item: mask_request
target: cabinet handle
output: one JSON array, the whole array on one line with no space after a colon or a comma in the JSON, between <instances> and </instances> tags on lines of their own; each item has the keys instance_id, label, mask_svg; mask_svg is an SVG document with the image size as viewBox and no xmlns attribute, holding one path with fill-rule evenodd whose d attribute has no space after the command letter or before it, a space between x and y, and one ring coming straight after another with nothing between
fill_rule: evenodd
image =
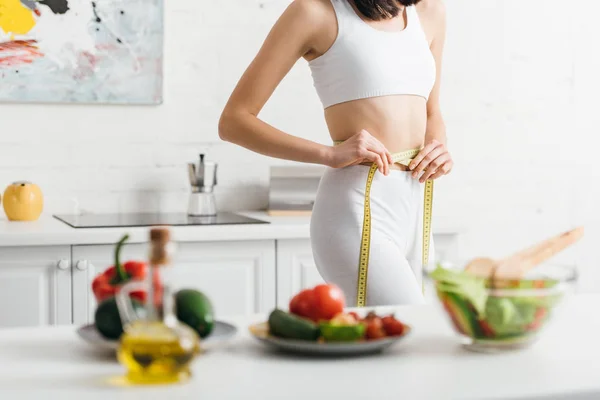
<instances>
[{"instance_id":1,"label":"cabinet handle","mask_svg":"<svg viewBox=\"0 0 600 400\"><path fill-rule=\"evenodd\" d=\"M78 270L83 271L87 270L88 266L88 261L86 260L81 260L77 262L76 267Z\"/></svg>"},{"instance_id":2,"label":"cabinet handle","mask_svg":"<svg viewBox=\"0 0 600 400\"><path fill-rule=\"evenodd\" d=\"M64 259L60 259L57 264L57 268L60 270L65 270L69 269L70 264L68 260Z\"/></svg>"}]
</instances>

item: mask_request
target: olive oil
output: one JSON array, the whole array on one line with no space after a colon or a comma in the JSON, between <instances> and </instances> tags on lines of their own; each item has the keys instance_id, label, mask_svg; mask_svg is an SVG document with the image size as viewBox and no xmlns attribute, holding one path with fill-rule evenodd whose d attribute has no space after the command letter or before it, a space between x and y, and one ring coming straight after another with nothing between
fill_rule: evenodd
<instances>
[{"instance_id":1,"label":"olive oil","mask_svg":"<svg viewBox=\"0 0 600 400\"><path fill-rule=\"evenodd\" d=\"M122 337L118 353L119 360L127 370L126 378L132 384L157 384L183 382L191 376L190 364L194 357L199 351L198 341L193 331L184 326L179 327L175 330L167 326L162 322L153 322L138 321L133 323Z\"/></svg>"},{"instance_id":2,"label":"olive oil","mask_svg":"<svg viewBox=\"0 0 600 400\"><path fill-rule=\"evenodd\" d=\"M146 278L146 282L140 281L127 283L116 295L117 303L124 327L117 355L120 362L126 369L126 381L130 384L168 384L186 381L191 376L190 364L200 350L200 339L194 330L177 320L171 285L167 280L173 248L168 230L164 228L155 228L150 231L151 247L149 261L150 270ZM147 290L147 295L144 315L140 314L134 307L129 296L132 291ZM156 304L153 277L160 272L163 282L162 298Z\"/></svg>"}]
</instances>

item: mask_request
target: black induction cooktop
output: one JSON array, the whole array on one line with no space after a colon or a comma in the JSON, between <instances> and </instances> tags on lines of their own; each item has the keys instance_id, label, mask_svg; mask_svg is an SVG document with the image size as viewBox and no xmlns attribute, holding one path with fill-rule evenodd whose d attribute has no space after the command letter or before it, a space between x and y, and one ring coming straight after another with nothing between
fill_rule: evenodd
<instances>
[{"instance_id":1,"label":"black induction cooktop","mask_svg":"<svg viewBox=\"0 0 600 400\"><path fill-rule=\"evenodd\" d=\"M189 216L185 213L134 213L112 214L95 214L73 215L54 215L55 218L65 223L74 228L98 228L121 227L140 227L160 225L165 226L181 226L214 225L249 224L268 224L268 222L232 213L223 212L219 213L215 216Z\"/></svg>"}]
</instances>

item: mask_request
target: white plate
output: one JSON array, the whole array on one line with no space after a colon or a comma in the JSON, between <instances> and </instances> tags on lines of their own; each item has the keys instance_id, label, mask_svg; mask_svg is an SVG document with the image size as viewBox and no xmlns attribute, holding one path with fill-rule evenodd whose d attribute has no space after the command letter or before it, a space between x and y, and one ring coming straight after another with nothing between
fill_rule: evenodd
<instances>
[{"instance_id":1,"label":"white plate","mask_svg":"<svg viewBox=\"0 0 600 400\"><path fill-rule=\"evenodd\" d=\"M202 339L201 345L203 349L207 350L217 346L233 338L237 332L237 328L229 323L219 321L215 321L213 330L206 338ZM118 346L118 341L106 339L99 333L94 324L90 324L79 327L77 333L83 340L97 349L112 350L116 350Z\"/></svg>"},{"instance_id":2,"label":"white plate","mask_svg":"<svg viewBox=\"0 0 600 400\"><path fill-rule=\"evenodd\" d=\"M325 343L309 341L285 339L272 336L268 333L268 322L249 326L250 333L258 340L270 347L280 351L299 354L317 356L355 356L372 354L381 352L397 342L405 338L411 331L410 327L406 325L406 330L402 336L389 337L373 340L353 342Z\"/></svg>"}]
</instances>

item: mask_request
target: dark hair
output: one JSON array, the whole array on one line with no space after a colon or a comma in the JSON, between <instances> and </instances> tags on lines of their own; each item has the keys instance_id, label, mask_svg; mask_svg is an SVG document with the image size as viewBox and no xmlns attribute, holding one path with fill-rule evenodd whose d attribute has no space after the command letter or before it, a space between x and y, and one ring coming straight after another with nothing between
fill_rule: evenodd
<instances>
[{"instance_id":1,"label":"dark hair","mask_svg":"<svg viewBox=\"0 0 600 400\"><path fill-rule=\"evenodd\" d=\"M399 13L401 9L401 6L409 6L414 5L420 2L420 0L346 0L354 3L358 10L366 17L371 20L378 21L384 19L388 19L396 17Z\"/></svg>"}]
</instances>

